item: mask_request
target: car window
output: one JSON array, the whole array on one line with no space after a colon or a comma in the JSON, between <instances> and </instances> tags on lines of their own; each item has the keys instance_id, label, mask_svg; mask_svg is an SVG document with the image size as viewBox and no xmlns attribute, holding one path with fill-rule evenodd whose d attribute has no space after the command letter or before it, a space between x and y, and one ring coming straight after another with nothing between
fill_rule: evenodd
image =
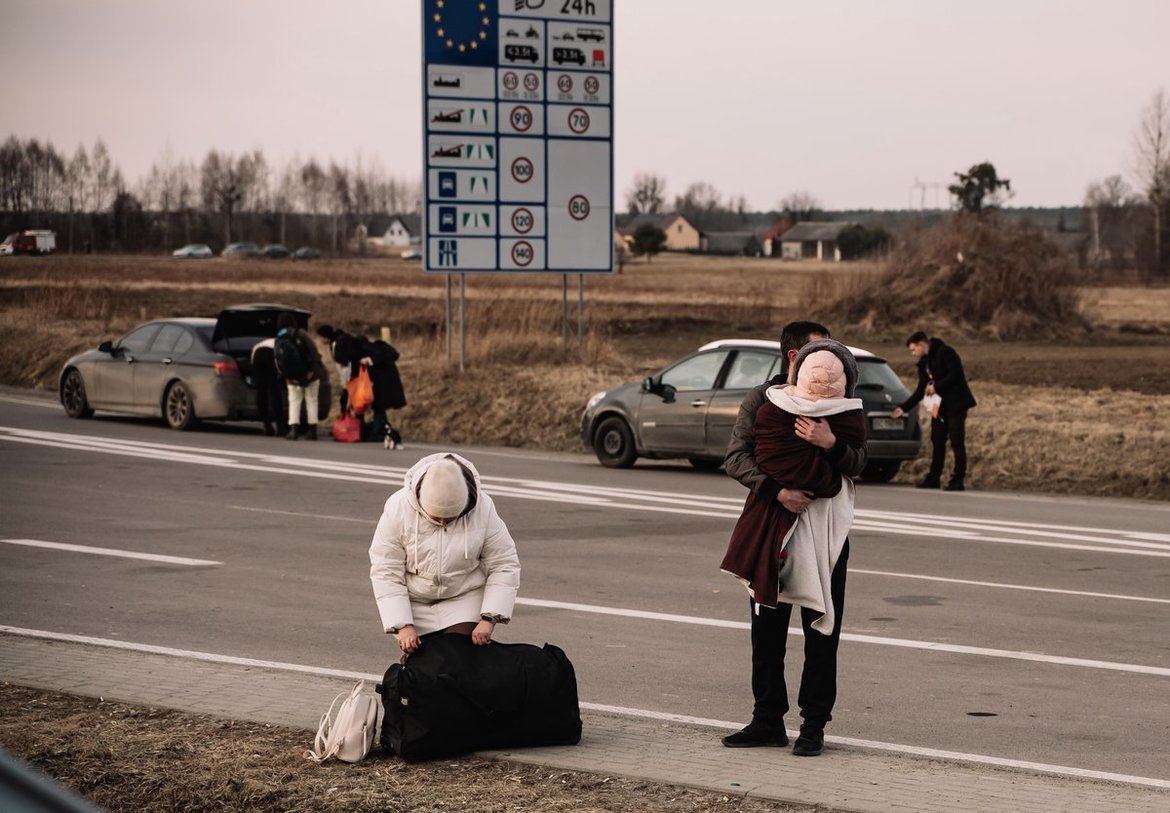
<instances>
[{"instance_id":1,"label":"car window","mask_svg":"<svg viewBox=\"0 0 1170 813\"><path fill-rule=\"evenodd\" d=\"M667 370L661 376L661 384L670 386L679 391L705 390L714 388L716 379L729 351L716 351L697 355L687 359Z\"/></svg>"},{"instance_id":2,"label":"car window","mask_svg":"<svg viewBox=\"0 0 1170 813\"><path fill-rule=\"evenodd\" d=\"M190 350L194 343L194 336L189 332L184 330L176 342L172 352L176 356L182 355Z\"/></svg>"},{"instance_id":3,"label":"car window","mask_svg":"<svg viewBox=\"0 0 1170 813\"><path fill-rule=\"evenodd\" d=\"M185 332L179 325L164 325L155 337L150 348L150 353L163 355L172 353L177 342Z\"/></svg>"},{"instance_id":4,"label":"car window","mask_svg":"<svg viewBox=\"0 0 1170 813\"><path fill-rule=\"evenodd\" d=\"M858 361L858 386L890 390L900 390L904 388L904 384L886 362Z\"/></svg>"},{"instance_id":5,"label":"car window","mask_svg":"<svg viewBox=\"0 0 1170 813\"><path fill-rule=\"evenodd\" d=\"M144 353L150 346L152 341L160 326L156 324L150 324L138 328L125 335L118 343L118 348L133 353Z\"/></svg>"},{"instance_id":6,"label":"car window","mask_svg":"<svg viewBox=\"0 0 1170 813\"><path fill-rule=\"evenodd\" d=\"M753 387L770 379L774 367L778 358L775 354L757 351L739 351L732 363L724 385L724 389L745 389Z\"/></svg>"}]
</instances>

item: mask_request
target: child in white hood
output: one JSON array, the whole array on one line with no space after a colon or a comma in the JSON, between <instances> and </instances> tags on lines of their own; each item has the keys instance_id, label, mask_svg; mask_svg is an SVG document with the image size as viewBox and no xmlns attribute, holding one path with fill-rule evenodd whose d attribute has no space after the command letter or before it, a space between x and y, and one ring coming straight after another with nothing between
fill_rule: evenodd
<instances>
[{"instance_id":1,"label":"child in white hood","mask_svg":"<svg viewBox=\"0 0 1170 813\"><path fill-rule=\"evenodd\" d=\"M373 590L385 632L395 634L399 647L408 654L415 651L424 637L439 632L470 633L474 644L490 643L495 624L509 622L518 590L520 570L515 544L489 496L481 491L479 473L469 461L453 453L439 453L423 458L405 474L403 487L387 499L369 551Z\"/></svg>"}]
</instances>

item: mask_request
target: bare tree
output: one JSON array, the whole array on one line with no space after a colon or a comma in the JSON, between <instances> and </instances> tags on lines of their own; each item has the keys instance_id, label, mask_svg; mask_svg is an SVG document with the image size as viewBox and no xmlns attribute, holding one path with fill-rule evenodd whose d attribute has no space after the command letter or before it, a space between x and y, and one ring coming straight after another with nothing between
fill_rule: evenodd
<instances>
[{"instance_id":1,"label":"bare tree","mask_svg":"<svg viewBox=\"0 0 1170 813\"><path fill-rule=\"evenodd\" d=\"M722 210L722 201L720 193L712 185L705 182L697 182L688 186L683 195L675 198L674 205L675 211L679 213L698 229L709 228L711 215L718 213Z\"/></svg>"},{"instance_id":2,"label":"bare tree","mask_svg":"<svg viewBox=\"0 0 1170 813\"><path fill-rule=\"evenodd\" d=\"M1092 238L1091 255L1095 263L1102 263L1107 257L1114 270L1122 270L1135 247L1136 239L1134 232L1134 213L1141 201L1136 197L1120 175L1112 175L1098 182L1091 183L1086 191L1084 204Z\"/></svg>"},{"instance_id":3,"label":"bare tree","mask_svg":"<svg viewBox=\"0 0 1170 813\"><path fill-rule=\"evenodd\" d=\"M84 145L79 144L66 169L66 196L69 217L68 250L71 255L74 251L74 229L75 215L78 211L83 212L88 211L90 199L89 195L92 184L90 159Z\"/></svg>"},{"instance_id":4,"label":"bare tree","mask_svg":"<svg viewBox=\"0 0 1170 813\"><path fill-rule=\"evenodd\" d=\"M1142 113L1134 139L1134 177L1139 187L1144 193L1152 213L1153 223L1153 241L1152 272L1160 275L1167 268L1163 262L1163 230L1165 222L1165 210L1170 202L1170 101L1164 89L1159 89Z\"/></svg>"},{"instance_id":5,"label":"bare tree","mask_svg":"<svg viewBox=\"0 0 1170 813\"><path fill-rule=\"evenodd\" d=\"M822 205L818 198L809 192L803 190L799 190L790 193L779 201L777 208L783 216L796 223L812 220L821 212Z\"/></svg>"},{"instance_id":6,"label":"bare tree","mask_svg":"<svg viewBox=\"0 0 1170 813\"><path fill-rule=\"evenodd\" d=\"M328 189L332 219L332 232L333 254L339 254L341 249L340 236L347 231L340 221L352 210L352 192L349 171L345 168L331 161L328 178Z\"/></svg>"},{"instance_id":7,"label":"bare tree","mask_svg":"<svg viewBox=\"0 0 1170 813\"><path fill-rule=\"evenodd\" d=\"M635 175L631 189L627 193L626 199L628 210L631 215L646 214L660 214L665 206L666 184L665 179L654 173L641 172Z\"/></svg>"},{"instance_id":8,"label":"bare tree","mask_svg":"<svg viewBox=\"0 0 1170 813\"><path fill-rule=\"evenodd\" d=\"M233 217L243 197L242 180L239 176L236 160L229 154L222 154L212 148L203 162L201 168L201 191L204 206L208 209L221 212L224 217L224 245L232 243Z\"/></svg>"}]
</instances>

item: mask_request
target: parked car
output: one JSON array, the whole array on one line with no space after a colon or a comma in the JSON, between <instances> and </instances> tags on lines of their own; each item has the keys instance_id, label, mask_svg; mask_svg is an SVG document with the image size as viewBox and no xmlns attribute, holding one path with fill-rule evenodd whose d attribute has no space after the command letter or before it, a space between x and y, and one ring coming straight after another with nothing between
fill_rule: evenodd
<instances>
[{"instance_id":1,"label":"parked car","mask_svg":"<svg viewBox=\"0 0 1170 813\"><path fill-rule=\"evenodd\" d=\"M772 378L782 367L781 343L767 340L722 340L712 342L637 383L628 383L590 396L580 423L582 442L607 467L631 467L637 458L685 458L698 469L717 469L725 456L740 404L749 389ZM895 476L903 461L918 458L922 444L917 408L899 419L892 416L893 409L911 395L884 359L864 350L851 347L860 371L855 395L864 402L868 437L868 463L861 477L871 482L887 482Z\"/></svg>"},{"instance_id":2,"label":"parked car","mask_svg":"<svg viewBox=\"0 0 1170 813\"><path fill-rule=\"evenodd\" d=\"M230 244L221 252L221 256L232 256L255 257L260 255L259 247L254 242L239 242Z\"/></svg>"},{"instance_id":3,"label":"parked car","mask_svg":"<svg viewBox=\"0 0 1170 813\"><path fill-rule=\"evenodd\" d=\"M250 362L251 350L258 341L276 335L276 318L283 311L293 312L302 327L307 326L310 313L284 304L242 304L224 309L216 318L180 318L156 320L139 325L117 340L102 342L97 349L77 354L64 363L59 378L59 398L69 417L88 418L97 410L160 417L173 429L190 430L199 419L250 420L259 419ZM326 405L331 395L325 380L319 395Z\"/></svg>"},{"instance_id":4,"label":"parked car","mask_svg":"<svg viewBox=\"0 0 1170 813\"><path fill-rule=\"evenodd\" d=\"M261 257L273 259L281 259L290 257L290 252L288 248L282 244L271 243L264 246L259 252Z\"/></svg>"},{"instance_id":5,"label":"parked car","mask_svg":"<svg viewBox=\"0 0 1170 813\"><path fill-rule=\"evenodd\" d=\"M209 246L205 244L198 243L196 244L188 244L172 252L172 256L178 258L189 258L193 259L204 258L209 258L213 256L213 252Z\"/></svg>"},{"instance_id":6,"label":"parked car","mask_svg":"<svg viewBox=\"0 0 1170 813\"><path fill-rule=\"evenodd\" d=\"M421 259L422 255L418 249L412 248L408 248L399 253L402 259L412 260Z\"/></svg>"},{"instance_id":7,"label":"parked car","mask_svg":"<svg viewBox=\"0 0 1170 813\"><path fill-rule=\"evenodd\" d=\"M293 259L298 260L312 260L319 259L321 255L320 251L314 247L302 246L297 249L293 254Z\"/></svg>"}]
</instances>

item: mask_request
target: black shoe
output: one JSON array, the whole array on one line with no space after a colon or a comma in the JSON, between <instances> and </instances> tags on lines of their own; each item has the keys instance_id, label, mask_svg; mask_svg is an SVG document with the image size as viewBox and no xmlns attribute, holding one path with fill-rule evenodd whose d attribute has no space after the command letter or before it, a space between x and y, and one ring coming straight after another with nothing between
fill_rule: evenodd
<instances>
[{"instance_id":1,"label":"black shoe","mask_svg":"<svg viewBox=\"0 0 1170 813\"><path fill-rule=\"evenodd\" d=\"M768 746L779 747L787 745L789 741L783 725L775 726L752 721L742 730L722 738L722 744L727 747L755 747Z\"/></svg>"},{"instance_id":2,"label":"black shoe","mask_svg":"<svg viewBox=\"0 0 1170 813\"><path fill-rule=\"evenodd\" d=\"M823 751L824 735L823 729L803 726L793 748L793 754L799 756L814 756L819 754Z\"/></svg>"},{"instance_id":3,"label":"black shoe","mask_svg":"<svg viewBox=\"0 0 1170 813\"><path fill-rule=\"evenodd\" d=\"M294 441L298 440L297 427L291 427L289 431L285 436L286 440Z\"/></svg>"},{"instance_id":4,"label":"black shoe","mask_svg":"<svg viewBox=\"0 0 1170 813\"><path fill-rule=\"evenodd\" d=\"M923 489L935 489L939 488L941 484L939 478L930 477L928 476L918 483L916 484L916 488Z\"/></svg>"},{"instance_id":5,"label":"black shoe","mask_svg":"<svg viewBox=\"0 0 1170 813\"><path fill-rule=\"evenodd\" d=\"M264 433L266 437L271 437L275 435L275 430L271 424L264 424Z\"/></svg>"},{"instance_id":6,"label":"black shoe","mask_svg":"<svg viewBox=\"0 0 1170 813\"><path fill-rule=\"evenodd\" d=\"M312 424L307 428L305 435L305 440L315 441L318 439L317 426L316 424Z\"/></svg>"},{"instance_id":7,"label":"black shoe","mask_svg":"<svg viewBox=\"0 0 1170 813\"><path fill-rule=\"evenodd\" d=\"M962 480L956 480L952 479L944 488L943 490L953 492L958 492L965 491L965 487Z\"/></svg>"}]
</instances>

